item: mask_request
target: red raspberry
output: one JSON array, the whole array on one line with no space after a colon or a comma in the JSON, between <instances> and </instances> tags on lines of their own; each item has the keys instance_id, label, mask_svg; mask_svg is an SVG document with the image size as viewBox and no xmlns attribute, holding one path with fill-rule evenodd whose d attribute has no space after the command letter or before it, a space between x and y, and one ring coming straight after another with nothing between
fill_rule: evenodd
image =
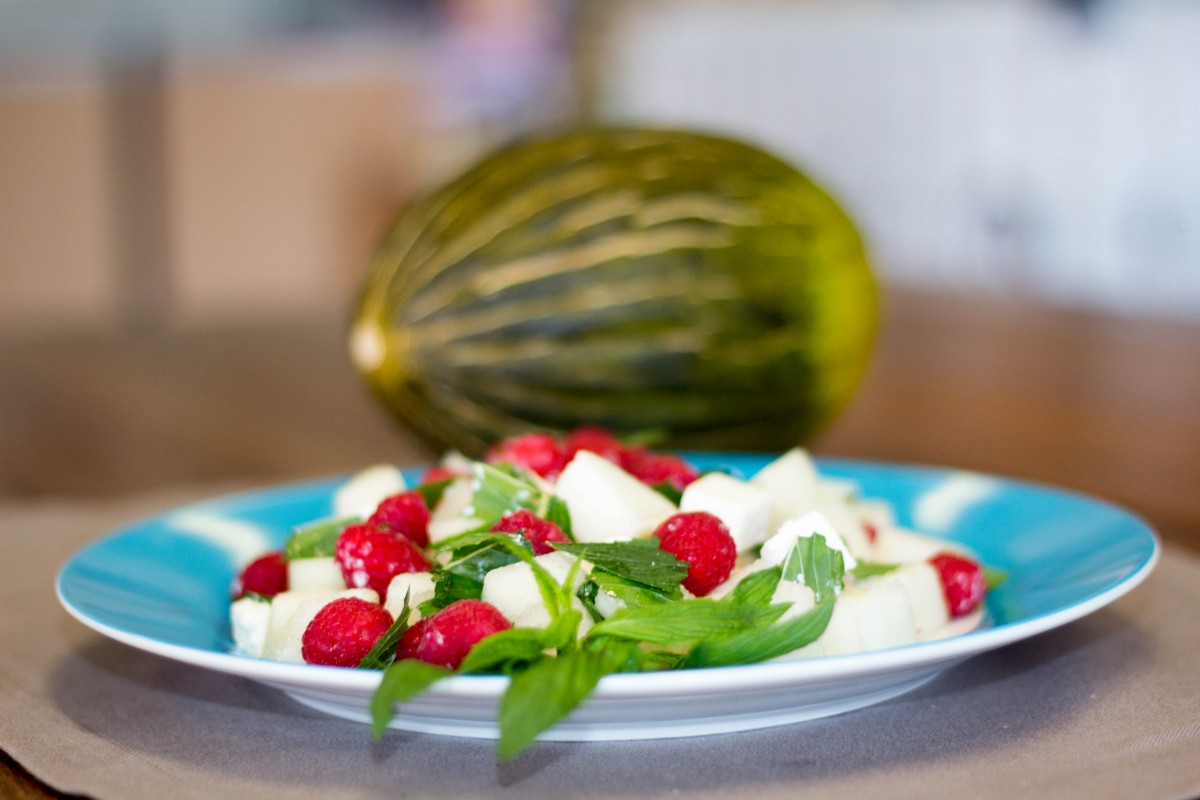
<instances>
[{"instance_id":1,"label":"red raspberry","mask_svg":"<svg viewBox=\"0 0 1200 800\"><path fill-rule=\"evenodd\" d=\"M410 491L390 496L383 500L372 515L367 519L367 523L405 536L421 547L428 546L428 526L430 519L430 512L420 492Z\"/></svg>"},{"instance_id":2,"label":"red raspberry","mask_svg":"<svg viewBox=\"0 0 1200 800\"><path fill-rule=\"evenodd\" d=\"M530 542L536 555L543 555L554 551L549 542L569 542L568 538L557 524L538 517L528 510L522 509L505 515L491 527L491 532L522 533Z\"/></svg>"},{"instance_id":3,"label":"red raspberry","mask_svg":"<svg viewBox=\"0 0 1200 800\"><path fill-rule=\"evenodd\" d=\"M578 452L582 450L588 451L600 456L620 466L627 447L608 430L595 426L581 426L570 432L564 441L564 449L566 453L568 462Z\"/></svg>"},{"instance_id":4,"label":"red raspberry","mask_svg":"<svg viewBox=\"0 0 1200 800\"><path fill-rule=\"evenodd\" d=\"M929 562L938 572L942 583L943 591L951 617L960 617L973 611L980 603L986 591L986 582L980 566L972 560L959 555L943 552L930 558Z\"/></svg>"},{"instance_id":5,"label":"red raspberry","mask_svg":"<svg viewBox=\"0 0 1200 800\"><path fill-rule=\"evenodd\" d=\"M454 602L432 616L421 619L403 634L397 646L397 659L417 659L451 669L457 669L473 646L487 636L512 627L511 623L493 606L481 600L465 599Z\"/></svg>"},{"instance_id":6,"label":"red raspberry","mask_svg":"<svg viewBox=\"0 0 1200 800\"><path fill-rule=\"evenodd\" d=\"M556 439L548 433L535 433L503 440L496 445L487 453L486 460L491 463L507 462L532 471L549 480L554 480L566 465L568 458L566 453Z\"/></svg>"},{"instance_id":7,"label":"red raspberry","mask_svg":"<svg viewBox=\"0 0 1200 800\"><path fill-rule=\"evenodd\" d=\"M392 615L380 605L357 598L347 597L333 600L322 608L306 628L302 638L302 655L305 663L345 667L356 667L393 623Z\"/></svg>"},{"instance_id":8,"label":"red raspberry","mask_svg":"<svg viewBox=\"0 0 1200 800\"><path fill-rule=\"evenodd\" d=\"M431 565L415 544L405 536L367 524L349 525L339 536L336 546L335 555L347 586L354 588L369 587L384 598L391 579L399 573L427 571Z\"/></svg>"},{"instance_id":9,"label":"red raspberry","mask_svg":"<svg viewBox=\"0 0 1200 800\"><path fill-rule=\"evenodd\" d=\"M698 471L684 460L674 455L655 453L640 449L627 451L622 464L625 470L643 482L652 486L665 482L669 483L680 491L699 477Z\"/></svg>"},{"instance_id":10,"label":"red raspberry","mask_svg":"<svg viewBox=\"0 0 1200 800\"><path fill-rule=\"evenodd\" d=\"M659 539L662 549L689 563L688 576L682 582L683 587L696 596L705 596L729 578L737 557L736 547L727 527L715 516L706 512L686 512L673 515L661 524L653 534Z\"/></svg>"},{"instance_id":11,"label":"red raspberry","mask_svg":"<svg viewBox=\"0 0 1200 800\"><path fill-rule=\"evenodd\" d=\"M274 551L258 558L246 566L235 581L231 590L235 600L249 593L255 593L270 597L288 589L288 570L282 551Z\"/></svg>"},{"instance_id":12,"label":"red raspberry","mask_svg":"<svg viewBox=\"0 0 1200 800\"><path fill-rule=\"evenodd\" d=\"M460 477L460 473L444 465L435 465L428 468L424 473L421 480L422 485L454 479Z\"/></svg>"},{"instance_id":13,"label":"red raspberry","mask_svg":"<svg viewBox=\"0 0 1200 800\"><path fill-rule=\"evenodd\" d=\"M862 526L869 543L876 543L878 536L878 527L872 523L863 521Z\"/></svg>"}]
</instances>

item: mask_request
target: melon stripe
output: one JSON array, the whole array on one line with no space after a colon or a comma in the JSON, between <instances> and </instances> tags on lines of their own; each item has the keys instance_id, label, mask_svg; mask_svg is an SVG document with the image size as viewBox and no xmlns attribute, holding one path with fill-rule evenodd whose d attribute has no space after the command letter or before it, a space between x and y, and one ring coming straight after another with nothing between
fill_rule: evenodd
<instances>
[{"instance_id":1,"label":"melon stripe","mask_svg":"<svg viewBox=\"0 0 1200 800\"><path fill-rule=\"evenodd\" d=\"M541 253L516 261L494 266L483 275L469 279L465 283L433 290L423 297L414 299L411 309L410 322L417 323L434 313L451 305L457 296L476 297L493 294L549 278L592 269L604 269L617 259L645 258L679 249L716 249L730 246L734 240L728 229L709 229L680 225L674 225L609 237L569 249Z\"/></svg>"}]
</instances>

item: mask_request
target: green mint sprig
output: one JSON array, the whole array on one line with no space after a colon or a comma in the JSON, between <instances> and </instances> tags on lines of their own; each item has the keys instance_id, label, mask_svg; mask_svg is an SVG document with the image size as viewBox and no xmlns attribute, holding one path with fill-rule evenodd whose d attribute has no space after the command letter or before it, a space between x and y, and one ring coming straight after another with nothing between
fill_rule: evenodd
<instances>
[{"instance_id":1,"label":"green mint sprig","mask_svg":"<svg viewBox=\"0 0 1200 800\"><path fill-rule=\"evenodd\" d=\"M817 604L827 596L835 596L843 587L845 569L842 551L830 548L822 535L815 534L807 537L798 537L781 565L783 579L800 583L812 589Z\"/></svg>"},{"instance_id":2,"label":"green mint sprig","mask_svg":"<svg viewBox=\"0 0 1200 800\"><path fill-rule=\"evenodd\" d=\"M342 531L350 525L362 522L362 517L348 516L339 518L321 520L301 526L297 526L285 544L284 551L285 561L304 558L333 557L335 553L337 540Z\"/></svg>"},{"instance_id":3,"label":"green mint sprig","mask_svg":"<svg viewBox=\"0 0 1200 800\"><path fill-rule=\"evenodd\" d=\"M657 541L652 538L608 543L551 543L554 548L587 561L597 568L624 579L648 586L674 597L680 596L679 583L687 577L689 565L672 554L660 548Z\"/></svg>"}]
</instances>

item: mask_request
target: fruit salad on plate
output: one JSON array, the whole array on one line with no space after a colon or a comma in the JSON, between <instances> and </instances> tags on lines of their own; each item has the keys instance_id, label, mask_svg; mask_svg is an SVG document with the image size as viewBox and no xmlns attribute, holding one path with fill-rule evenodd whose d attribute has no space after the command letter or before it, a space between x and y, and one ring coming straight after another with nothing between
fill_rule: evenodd
<instances>
[{"instance_id":1,"label":"fruit salad on plate","mask_svg":"<svg viewBox=\"0 0 1200 800\"><path fill-rule=\"evenodd\" d=\"M748 477L715 470L702 474L682 457L623 442L600 428L580 428L563 437L537 433L501 441L479 462L451 453L410 488L399 469L381 464L356 474L335 492L333 516L297 527L282 551L264 554L243 568L235 584L230 612L235 652L256 657L329 666L385 670L371 707L378 736L400 704L451 674L502 674L512 677L499 709L500 755L514 755L579 704L605 675L621 672L705 668L779 660L819 658L901 646L964 632L979 624L985 589L999 577L961 547L899 527L886 504L861 497L853 483L822 477L805 451L792 449Z\"/></svg>"}]
</instances>

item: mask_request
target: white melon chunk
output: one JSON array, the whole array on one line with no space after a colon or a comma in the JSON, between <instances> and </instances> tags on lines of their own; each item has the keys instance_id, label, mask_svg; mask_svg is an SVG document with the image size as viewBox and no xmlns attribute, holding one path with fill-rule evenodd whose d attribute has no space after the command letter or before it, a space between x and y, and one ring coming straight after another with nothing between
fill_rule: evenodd
<instances>
[{"instance_id":1,"label":"white melon chunk","mask_svg":"<svg viewBox=\"0 0 1200 800\"><path fill-rule=\"evenodd\" d=\"M816 467L806 451L795 447L768 464L752 477L750 482L766 490L771 497L772 511L770 524L771 530L777 530L786 520L800 516L809 510L816 492L819 479Z\"/></svg>"},{"instance_id":2,"label":"white melon chunk","mask_svg":"<svg viewBox=\"0 0 1200 800\"><path fill-rule=\"evenodd\" d=\"M421 616L417 606L434 598L435 584L432 573L426 571L401 573L393 577L387 589L385 608L395 620L403 609L406 595L410 611L407 624L415 623Z\"/></svg>"},{"instance_id":3,"label":"white melon chunk","mask_svg":"<svg viewBox=\"0 0 1200 800\"><path fill-rule=\"evenodd\" d=\"M569 511L575 540L579 542L603 542L625 540L648 536L661 523L677 511L676 507L660 494L611 462L589 451L579 451L560 474L555 487L555 494L565 502Z\"/></svg>"},{"instance_id":4,"label":"white melon chunk","mask_svg":"<svg viewBox=\"0 0 1200 800\"><path fill-rule=\"evenodd\" d=\"M815 644L819 645L822 655L828 656L841 655L861 652L863 643L858 624L858 619L851 602L847 602L848 589L835 603L828 627Z\"/></svg>"},{"instance_id":5,"label":"white melon chunk","mask_svg":"<svg viewBox=\"0 0 1200 800\"><path fill-rule=\"evenodd\" d=\"M703 476L689 484L682 493L680 512L708 512L719 518L727 526L738 552L744 552L762 543L768 537L772 511L772 498L770 492L762 487L716 471Z\"/></svg>"},{"instance_id":6,"label":"white melon chunk","mask_svg":"<svg viewBox=\"0 0 1200 800\"><path fill-rule=\"evenodd\" d=\"M347 588L339 565L334 557L295 558L287 561L288 589L292 591L314 589L328 589L339 590Z\"/></svg>"},{"instance_id":7,"label":"white melon chunk","mask_svg":"<svg viewBox=\"0 0 1200 800\"><path fill-rule=\"evenodd\" d=\"M479 520L467 514L474 494L472 480L468 477L454 479L445 489L439 502L433 511L427 528L430 543L434 544L480 526Z\"/></svg>"},{"instance_id":8,"label":"white melon chunk","mask_svg":"<svg viewBox=\"0 0 1200 800\"><path fill-rule=\"evenodd\" d=\"M305 629L320 610L331 601L344 597L356 597L372 603L379 603L379 598L376 592L370 589L348 589L340 591L316 589L278 593L272 600L270 618L263 648L263 657L276 660L303 663L302 640Z\"/></svg>"},{"instance_id":9,"label":"white melon chunk","mask_svg":"<svg viewBox=\"0 0 1200 800\"><path fill-rule=\"evenodd\" d=\"M407 487L400 470L389 464L379 464L365 469L357 473L336 491L333 498L334 516L339 517L357 516L365 519L375 511L380 502L391 496L405 491Z\"/></svg>"},{"instance_id":10,"label":"white melon chunk","mask_svg":"<svg viewBox=\"0 0 1200 800\"><path fill-rule=\"evenodd\" d=\"M885 526L877 530L877 536L874 546L874 560L883 563L898 563L923 562L943 551L962 552L962 548L951 543L929 537L896 526Z\"/></svg>"},{"instance_id":11,"label":"white melon chunk","mask_svg":"<svg viewBox=\"0 0 1200 800\"><path fill-rule=\"evenodd\" d=\"M854 613L858 627L862 650L867 651L903 646L914 643L918 639L912 611L904 588L897 580L885 578L858 590L847 589L840 600L847 603Z\"/></svg>"},{"instance_id":12,"label":"white melon chunk","mask_svg":"<svg viewBox=\"0 0 1200 800\"><path fill-rule=\"evenodd\" d=\"M543 628L551 622L550 613L544 602L531 566L523 561L490 570L485 577L481 599L497 608L515 627ZM537 556L534 560L542 567L562 586L578 559L562 551ZM573 607L581 612L582 619L578 634L582 636L591 626L591 618L580 600L573 597ZM586 577L586 566L581 564L569 589L573 595Z\"/></svg>"},{"instance_id":13,"label":"white melon chunk","mask_svg":"<svg viewBox=\"0 0 1200 800\"><path fill-rule=\"evenodd\" d=\"M897 582L905 592L911 609L918 639L925 640L936 637L950 619L939 574L933 566L924 562L903 565L885 576Z\"/></svg>"}]
</instances>

